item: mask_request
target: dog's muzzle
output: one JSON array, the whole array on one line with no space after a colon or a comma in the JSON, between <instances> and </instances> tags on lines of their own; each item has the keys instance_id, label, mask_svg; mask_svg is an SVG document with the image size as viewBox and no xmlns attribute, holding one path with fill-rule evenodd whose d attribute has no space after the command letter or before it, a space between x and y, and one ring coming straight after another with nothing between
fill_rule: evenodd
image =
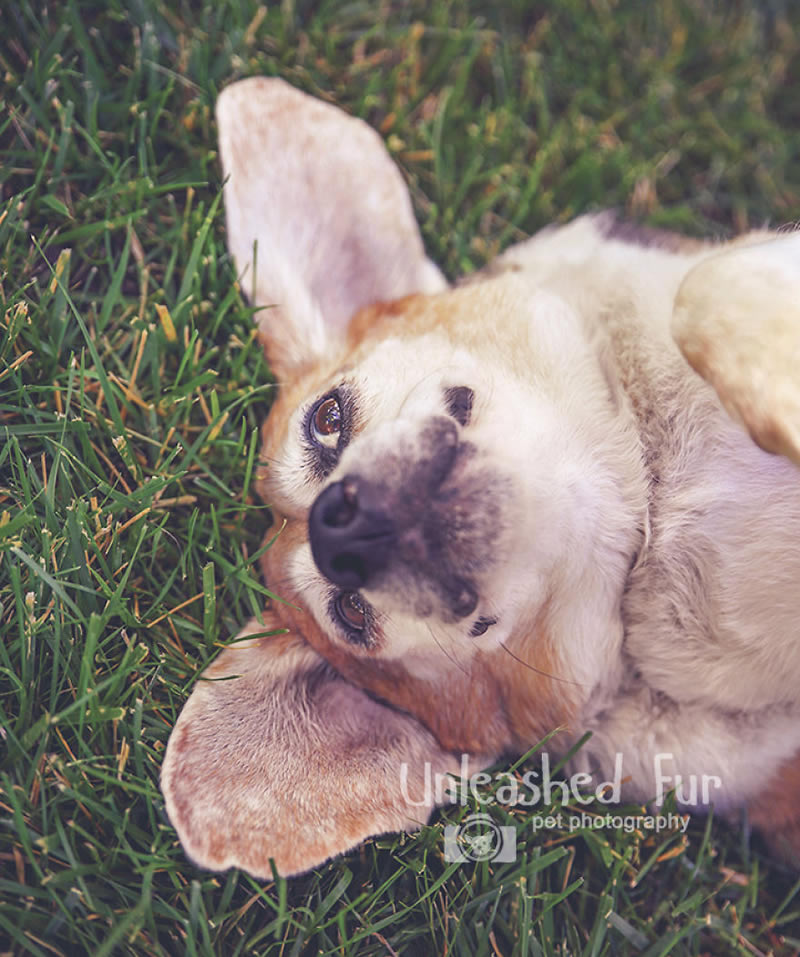
<instances>
[{"instance_id":1,"label":"dog's muzzle","mask_svg":"<svg viewBox=\"0 0 800 957\"><path fill-rule=\"evenodd\" d=\"M352 473L326 487L314 502L309 515L309 540L314 561L322 574L336 586L349 590L389 588L420 596L415 606L420 614L430 614L433 606L424 596L433 596L451 621L471 615L478 602L475 574L485 566L493 539L496 510L489 483L479 473L471 477L464 471L474 454L474 446L460 440L458 429L450 419L436 416L420 431L417 455L389 456L368 476Z\"/></svg>"}]
</instances>

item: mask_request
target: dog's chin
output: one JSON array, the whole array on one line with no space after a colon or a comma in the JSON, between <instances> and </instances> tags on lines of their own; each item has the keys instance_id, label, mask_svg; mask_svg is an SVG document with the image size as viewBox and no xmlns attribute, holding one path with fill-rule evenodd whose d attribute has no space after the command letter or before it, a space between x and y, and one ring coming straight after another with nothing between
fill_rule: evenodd
<instances>
[{"instance_id":1,"label":"dog's chin","mask_svg":"<svg viewBox=\"0 0 800 957\"><path fill-rule=\"evenodd\" d=\"M354 587L377 609L388 612L403 611L421 619L430 619L449 624L463 622L467 630L487 605L489 583L494 579L505 552L504 544L506 523L501 503L510 497L503 494L507 484L488 469L478 469L441 488L420 505L412 495L383 486L377 488L377 494L391 517L391 530L376 552L375 564L370 564L369 554L350 584L347 575L327 574L331 562L316 561L316 569L332 587Z\"/></svg>"},{"instance_id":2,"label":"dog's chin","mask_svg":"<svg viewBox=\"0 0 800 957\"><path fill-rule=\"evenodd\" d=\"M500 497L486 491L496 484L489 476L474 476L470 482L462 483L459 491L446 489L427 502L421 519L404 523L398 528L390 561L371 580L363 590L366 598L378 606L389 607L399 603L420 618L436 618L449 624L473 618L485 602L487 583L495 571L502 548L501 541L504 524L499 503Z\"/></svg>"}]
</instances>

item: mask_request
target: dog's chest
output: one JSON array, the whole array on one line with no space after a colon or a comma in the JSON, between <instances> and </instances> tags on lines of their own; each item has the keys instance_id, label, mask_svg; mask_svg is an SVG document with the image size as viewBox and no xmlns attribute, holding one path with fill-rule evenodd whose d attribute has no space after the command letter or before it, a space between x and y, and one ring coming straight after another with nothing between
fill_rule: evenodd
<instances>
[{"instance_id":1,"label":"dog's chest","mask_svg":"<svg viewBox=\"0 0 800 957\"><path fill-rule=\"evenodd\" d=\"M679 701L702 701L727 710L758 709L775 703L800 704L800 484L800 472L786 460L762 452L721 408L714 392L686 366L669 337L636 322L634 315L607 321L625 391L641 437L643 461L649 477L648 515L642 548L630 575L623 602L626 653L645 683Z\"/></svg>"},{"instance_id":2,"label":"dog's chest","mask_svg":"<svg viewBox=\"0 0 800 957\"><path fill-rule=\"evenodd\" d=\"M602 320L617 360L620 381L642 443L642 461L649 478L648 508L641 548L631 570L623 597L622 682L587 704L583 719L594 735L581 760L610 770L617 754L624 754L631 796L644 800L656 794L657 768L688 781L708 773L720 777L722 787L710 797L720 808L740 800L749 783L749 769L756 763L768 774L800 746L800 475L790 462L761 452L721 408L713 391L684 364L668 336L639 321L635 310L615 310Z\"/></svg>"}]
</instances>

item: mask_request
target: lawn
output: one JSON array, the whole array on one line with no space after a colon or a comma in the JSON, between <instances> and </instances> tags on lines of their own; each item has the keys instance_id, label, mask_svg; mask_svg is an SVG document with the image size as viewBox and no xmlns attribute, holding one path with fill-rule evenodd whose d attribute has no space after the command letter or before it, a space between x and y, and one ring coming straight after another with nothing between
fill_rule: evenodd
<instances>
[{"instance_id":1,"label":"lawn","mask_svg":"<svg viewBox=\"0 0 800 957\"><path fill-rule=\"evenodd\" d=\"M0 953L42 955L177 954L384 955L795 954L800 948L800 883L746 830L699 818L682 834L551 828L534 835L528 812L495 810L499 822L518 829L519 857L512 863L446 864L442 830L465 812L452 807L416 836L381 838L303 878L262 883L238 872L212 876L189 865L164 814L157 778L168 734L199 672L267 598L256 561L270 516L252 490L259 432L275 390L226 251L213 109L217 93L231 80L253 74L277 75L364 118L379 129L410 186L428 252L451 279L479 267L505 246L552 221L612 205L635 219L697 235L719 235L800 219L800 12L792 1L636 0L355 0L348 2L188 0L3 0L0 45L0 860Z\"/></svg>"}]
</instances>

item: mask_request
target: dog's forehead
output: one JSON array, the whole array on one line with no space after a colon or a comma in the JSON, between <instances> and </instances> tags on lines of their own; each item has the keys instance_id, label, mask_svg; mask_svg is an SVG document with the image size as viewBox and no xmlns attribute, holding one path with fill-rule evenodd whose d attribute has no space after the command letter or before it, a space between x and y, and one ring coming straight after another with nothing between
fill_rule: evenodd
<instances>
[{"instance_id":1,"label":"dog's forehead","mask_svg":"<svg viewBox=\"0 0 800 957\"><path fill-rule=\"evenodd\" d=\"M380 390L401 390L411 388L428 378L442 381L453 379L453 384L474 385L470 381L454 382L459 377L489 378L491 371L501 369L504 377L513 376L526 383L537 378L537 366L562 350L562 339L574 331L574 316L570 317L565 303L557 296L533 285L523 277L507 274L429 296L411 296L393 303L370 306L356 314L351 323L349 338L350 351L337 372L364 378L365 382L375 379Z\"/></svg>"},{"instance_id":2,"label":"dog's forehead","mask_svg":"<svg viewBox=\"0 0 800 957\"><path fill-rule=\"evenodd\" d=\"M360 396L363 415L374 418L384 412L388 415L409 414L417 403L440 402L442 389L455 385L475 385L485 374L485 364L479 355L452 340L443 329L433 329L413 339L399 335L391 335L375 343L372 348L357 360L345 365L339 374L342 381L352 383Z\"/></svg>"},{"instance_id":3,"label":"dog's forehead","mask_svg":"<svg viewBox=\"0 0 800 957\"><path fill-rule=\"evenodd\" d=\"M502 367L505 376L517 374L526 381L532 377L531 358L543 357L551 351L551 342L542 340L540 332L557 333L568 325L564 316L565 305L558 297L533 286L522 277L508 274L432 295L415 295L391 302L374 304L358 311L351 320L345 341L324 362L305 369L295 381L281 383L281 397L275 407L284 418L307 398L325 393L345 379L361 379L370 386L400 391L437 372L443 380L494 366Z\"/></svg>"}]
</instances>

